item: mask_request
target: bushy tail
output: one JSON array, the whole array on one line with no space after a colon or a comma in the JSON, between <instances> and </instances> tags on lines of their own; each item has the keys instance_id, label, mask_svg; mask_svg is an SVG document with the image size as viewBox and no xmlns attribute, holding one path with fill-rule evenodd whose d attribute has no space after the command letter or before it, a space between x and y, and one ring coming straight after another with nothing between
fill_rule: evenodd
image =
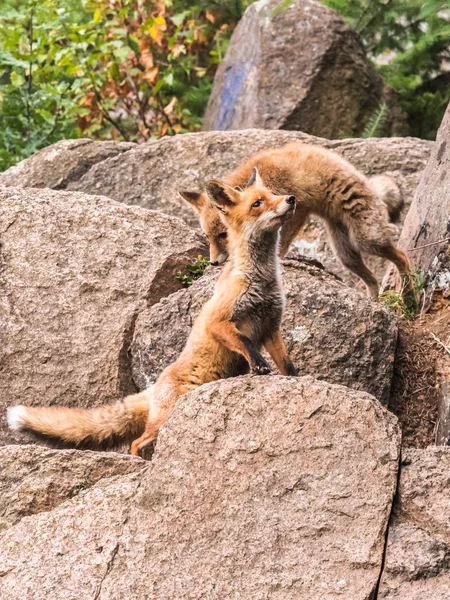
<instances>
[{"instance_id":1,"label":"bushy tail","mask_svg":"<svg viewBox=\"0 0 450 600\"><path fill-rule=\"evenodd\" d=\"M128 396L121 402L88 410L62 407L34 407L16 406L8 409L8 423L10 428L14 430L30 432L38 437L61 441L66 446L99 449L116 446L121 443L131 441L143 433L148 416L152 388L138 394Z\"/></svg>"},{"instance_id":2,"label":"bushy tail","mask_svg":"<svg viewBox=\"0 0 450 600\"><path fill-rule=\"evenodd\" d=\"M369 182L373 192L386 204L389 215L390 221L394 223L398 222L400 217L401 212L404 206L404 200L400 189L394 178L387 175L378 175L369 178Z\"/></svg>"}]
</instances>

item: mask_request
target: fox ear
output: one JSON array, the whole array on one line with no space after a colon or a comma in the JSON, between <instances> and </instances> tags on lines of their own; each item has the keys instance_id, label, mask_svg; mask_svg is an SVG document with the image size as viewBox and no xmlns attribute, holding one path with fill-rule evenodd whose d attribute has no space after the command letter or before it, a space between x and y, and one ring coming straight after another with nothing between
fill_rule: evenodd
<instances>
[{"instance_id":1,"label":"fox ear","mask_svg":"<svg viewBox=\"0 0 450 600\"><path fill-rule=\"evenodd\" d=\"M186 191L178 191L178 194L187 202L197 210L203 205L203 201L202 194L197 192L190 191Z\"/></svg>"},{"instance_id":2,"label":"fox ear","mask_svg":"<svg viewBox=\"0 0 450 600\"><path fill-rule=\"evenodd\" d=\"M260 187L264 187L264 184L261 178L258 170L256 166L254 167L253 167L251 176L246 186L246 188L250 187L251 186L255 183Z\"/></svg>"},{"instance_id":3,"label":"fox ear","mask_svg":"<svg viewBox=\"0 0 450 600\"><path fill-rule=\"evenodd\" d=\"M229 208L233 206L238 199L240 193L233 188L222 182L214 180L206 181L206 191L210 199L221 212L226 213Z\"/></svg>"}]
</instances>

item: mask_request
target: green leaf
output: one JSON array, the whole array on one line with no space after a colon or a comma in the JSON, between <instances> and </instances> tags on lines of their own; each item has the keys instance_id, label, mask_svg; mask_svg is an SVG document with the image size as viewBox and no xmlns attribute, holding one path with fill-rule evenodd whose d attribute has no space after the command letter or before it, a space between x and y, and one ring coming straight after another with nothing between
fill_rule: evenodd
<instances>
[{"instance_id":1,"label":"green leaf","mask_svg":"<svg viewBox=\"0 0 450 600\"><path fill-rule=\"evenodd\" d=\"M435 14L441 10L446 7L447 3L440 0L429 0L428 2L424 2L421 7L419 17L422 19L426 19Z\"/></svg>"},{"instance_id":2,"label":"green leaf","mask_svg":"<svg viewBox=\"0 0 450 600\"><path fill-rule=\"evenodd\" d=\"M12 71L10 75L11 84L16 88L21 87L25 82L25 78L21 75L16 72Z\"/></svg>"},{"instance_id":3,"label":"green leaf","mask_svg":"<svg viewBox=\"0 0 450 600\"><path fill-rule=\"evenodd\" d=\"M186 14L187 13L183 12L175 15L171 16L171 21L178 27L180 27L183 23L186 17Z\"/></svg>"},{"instance_id":4,"label":"green leaf","mask_svg":"<svg viewBox=\"0 0 450 600\"><path fill-rule=\"evenodd\" d=\"M156 94L158 93L165 84L166 83L165 79L160 79L153 87L153 93Z\"/></svg>"},{"instance_id":5,"label":"green leaf","mask_svg":"<svg viewBox=\"0 0 450 600\"><path fill-rule=\"evenodd\" d=\"M164 76L164 81L170 86L172 86L174 82L174 76L172 72L171 72Z\"/></svg>"}]
</instances>

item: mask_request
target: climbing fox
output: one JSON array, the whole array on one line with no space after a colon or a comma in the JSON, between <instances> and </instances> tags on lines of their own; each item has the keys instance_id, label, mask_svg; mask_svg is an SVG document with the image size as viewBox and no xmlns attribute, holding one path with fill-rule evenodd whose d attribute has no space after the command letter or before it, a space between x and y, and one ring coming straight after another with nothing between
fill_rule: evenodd
<instances>
[{"instance_id":1,"label":"climbing fox","mask_svg":"<svg viewBox=\"0 0 450 600\"><path fill-rule=\"evenodd\" d=\"M293 195L275 195L265 187L255 166L244 190L238 190L220 181L211 180L206 183L206 192L210 201L217 209L228 231L230 259L218 279L213 296L205 305L195 321L185 347L176 362L166 368L152 387L140 393L126 397L122 402L89 410L60 407L33 407L17 406L8 409L8 421L12 429L27 430L41 436L60 440L69 445L93 448L109 446L136 438L131 445L131 454L137 455L144 446L156 439L159 431L173 409L178 397L208 382L247 373L268 374L271 368L260 353L263 345L283 375L297 375L297 371L290 359L280 331L284 303L278 254L279 230L281 226L291 220L295 212L296 202Z\"/></svg>"},{"instance_id":2,"label":"climbing fox","mask_svg":"<svg viewBox=\"0 0 450 600\"><path fill-rule=\"evenodd\" d=\"M403 200L399 189L394 180L384 175L367 178L342 157L323 148L301 143L291 143L283 147L262 151L247 160L226 178L226 184L235 189L243 188L252 170L256 166L267 189L276 194L295 194L297 201L295 216L284 224L281 230L280 256L285 255L294 239L310 214L318 215L325 221L331 242L335 252L345 267L360 277L366 285L369 296L376 300L378 296L378 281L362 260L361 251L386 258L394 263L402 276L409 271L409 263L405 254L394 245L392 237L397 229L391 223L398 221L403 205ZM227 259L228 251L226 222L220 219L218 212L205 193L182 191L181 196L199 212L201 226L210 243L210 258L212 264L221 264Z\"/></svg>"}]
</instances>

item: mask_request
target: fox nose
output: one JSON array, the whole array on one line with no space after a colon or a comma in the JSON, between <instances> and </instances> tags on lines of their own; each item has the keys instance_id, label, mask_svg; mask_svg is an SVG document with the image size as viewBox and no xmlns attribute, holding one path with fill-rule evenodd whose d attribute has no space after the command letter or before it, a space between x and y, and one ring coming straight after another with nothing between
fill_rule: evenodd
<instances>
[{"instance_id":1,"label":"fox nose","mask_svg":"<svg viewBox=\"0 0 450 600\"><path fill-rule=\"evenodd\" d=\"M296 201L296 200L295 196L291 195L286 197L286 202L290 205L294 205Z\"/></svg>"},{"instance_id":2,"label":"fox nose","mask_svg":"<svg viewBox=\"0 0 450 600\"><path fill-rule=\"evenodd\" d=\"M217 261L210 261L210 265L213 266L218 266L219 264L219 262Z\"/></svg>"}]
</instances>

